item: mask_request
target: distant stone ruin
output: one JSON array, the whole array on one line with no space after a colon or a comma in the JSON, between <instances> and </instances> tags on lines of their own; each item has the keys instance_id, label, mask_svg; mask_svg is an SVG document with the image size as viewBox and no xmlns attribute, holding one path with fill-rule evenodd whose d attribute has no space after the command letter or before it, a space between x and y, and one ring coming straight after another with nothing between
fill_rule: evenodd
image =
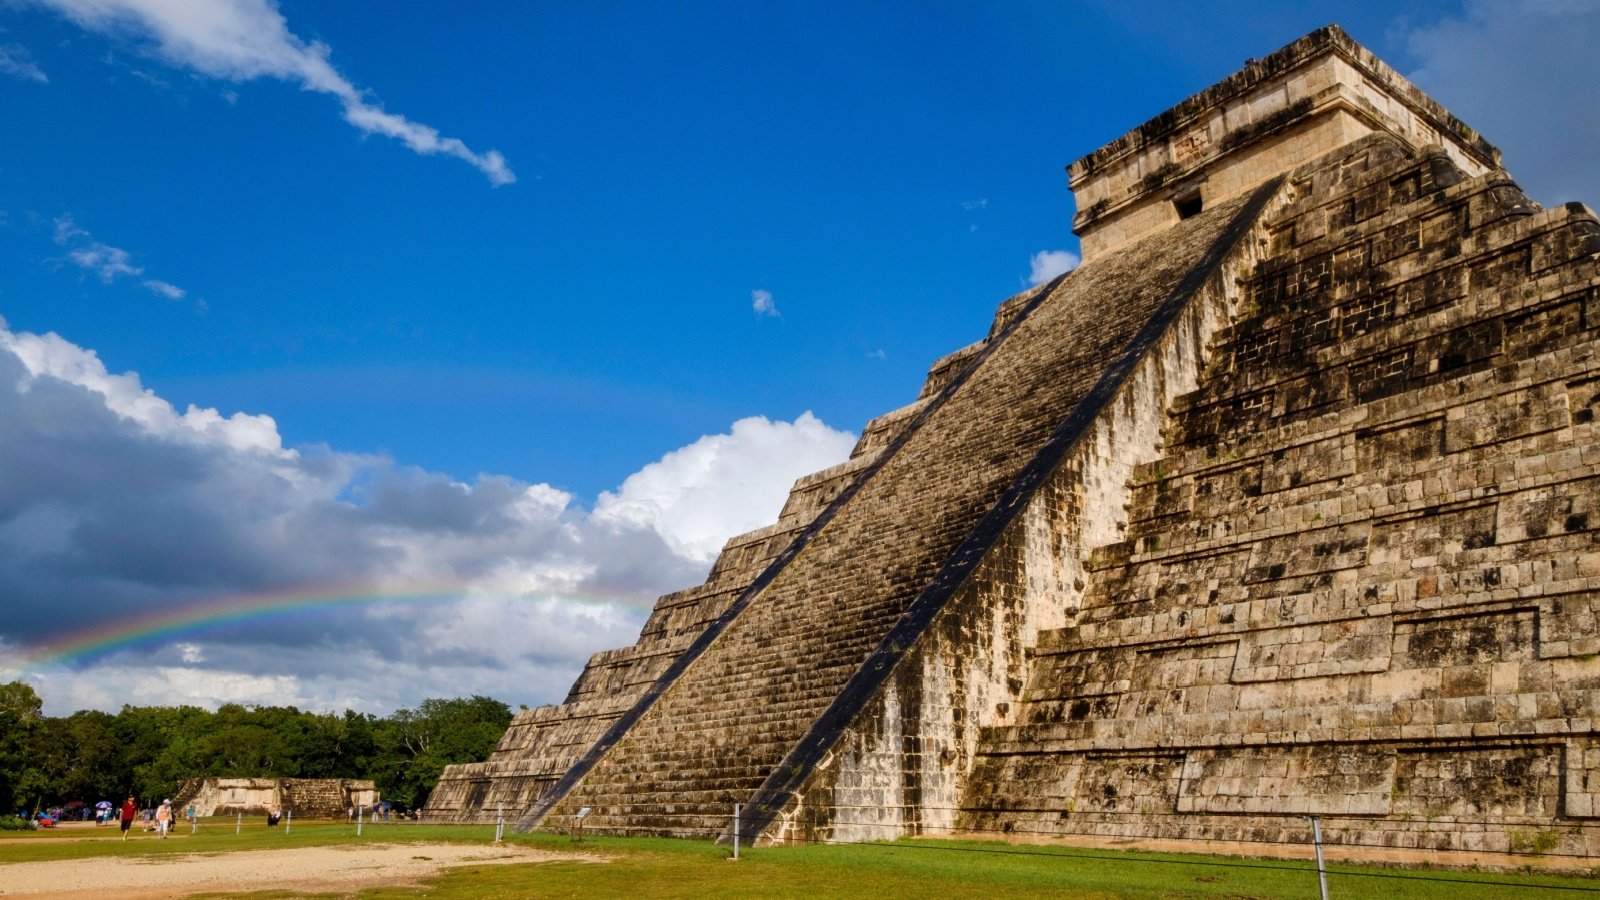
<instances>
[{"instance_id":1,"label":"distant stone ruin","mask_svg":"<svg viewBox=\"0 0 1600 900\"><path fill-rule=\"evenodd\" d=\"M635 646L595 655L563 704L520 713L489 762L448 768L429 804L430 820L484 821L502 804L524 827L566 827L584 806L589 830L726 838L738 802L744 841L857 840L965 831L1232 840L1304 840L1313 813L1333 843L1437 849L1600 852L1600 423L1600 221L1582 204L1541 209L1501 170L1498 150L1333 26L1304 36L1070 166L1084 264L1068 275L1002 302L987 337L936 362L913 404L869 422L850 461L797 482L777 524L730 540L705 584L661 598Z\"/></svg>"},{"instance_id":2,"label":"distant stone ruin","mask_svg":"<svg viewBox=\"0 0 1600 900\"><path fill-rule=\"evenodd\" d=\"M193 805L196 816L231 815L263 815L273 810L291 811L296 818L345 818L350 807L370 808L380 797L372 780L338 779L244 778L208 777L188 779L173 799L173 807L182 813Z\"/></svg>"}]
</instances>

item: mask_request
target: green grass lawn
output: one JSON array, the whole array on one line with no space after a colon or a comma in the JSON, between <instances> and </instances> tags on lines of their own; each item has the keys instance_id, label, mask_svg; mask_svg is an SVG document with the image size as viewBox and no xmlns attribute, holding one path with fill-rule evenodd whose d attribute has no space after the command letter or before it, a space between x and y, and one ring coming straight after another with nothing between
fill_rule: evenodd
<instances>
[{"instance_id":1,"label":"green grass lawn","mask_svg":"<svg viewBox=\"0 0 1600 900\"><path fill-rule=\"evenodd\" d=\"M1091 898L1202 897L1316 898L1315 868L1304 862L950 841L907 841L879 844L746 849L738 862L728 860L729 850L708 843L659 839L592 837L578 846L559 834L507 835L510 841L555 852L578 852L606 858L604 865L580 862L459 867L418 887L377 888L360 893L362 898L458 898L634 896L669 897L860 897L881 900L892 897L954 898L1035 895ZM192 837L185 824L166 842L138 833L127 843L117 840L114 828L35 832L19 842L0 844L0 864L30 860L63 860L382 842L488 842L494 829L484 826L368 825L359 839L347 824L297 824L289 835L265 827L258 818L235 835L232 821L209 821ZM1330 867L1330 895L1336 898L1504 898L1600 895L1600 880L1576 877L1339 866ZM251 898L297 896L274 892L256 893Z\"/></svg>"}]
</instances>

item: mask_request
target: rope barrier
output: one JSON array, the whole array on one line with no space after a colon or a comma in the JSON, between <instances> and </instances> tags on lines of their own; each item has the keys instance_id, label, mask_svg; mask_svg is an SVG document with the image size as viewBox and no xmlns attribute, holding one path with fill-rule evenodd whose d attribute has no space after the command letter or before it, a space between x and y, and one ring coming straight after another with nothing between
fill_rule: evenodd
<instances>
[{"instance_id":1,"label":"rope barrier","mask_svg":"<svg viewBox=\"0 0 1600 900\"><path fill-rule=\"evenodd\" d=\"M1137 823L1151 818L1194 819L1192 814L1150 812L1146 813L1097 813L1093 815L1126 817L1119 820L1102 822L1107 827L1097 830L1013 827L1009 829L939 825L912 821L923 832L942 832L953 837L968 834L1012 836L1118 838L1137 837L1114 830L1117 826ZM1529 858L1596 859L1590 854L1552 851L1498 850L1474 851L1422 845L1401 845L1345 839L1327 842L1330 847L1423 852L1482 852ZM1304 842L1245 836L1188 835L1190 839L1253 845L1309 846L1312 828L1301 814L1271 814L1288 821L1277 827L1301 829L1308 835ZM893 810L958 812L965 815L1040 812L1056 813L1058 810L975 810L970 808L914 806L899 807L829 804L832 810ZM649 812L643 814L654 820L726 821L726 814ZM1437 818L1428 821L1439 826L1464 825L1484 825L1504 829L1506 823L1483 820ZM1320 815L1326 833L1330 822L1370 823L1377 818L1351 815ZM722 833L723 825L710 828L678 828L674 831L713 840ZM605 830L657 835L662 830L646 826L606 825ZM1600 827L1600 823L1565 823L1555 828L1562 830ZM869 822L841 823L859 827L871 827L881 823ZM1181 839L1156 835L1152 839ZM1539 827L1531 823L1526 826L1531 829ZM1260 814L1240 814L1264 817Z\"/></svg>"},{"instance_id":2,"label":"rope barrier","mask_svg":"<svg viewBox=\"0 0 1600 900\"><path fill-rule=\"evenodd\" d=\"M1312 861L1299 865L1264 862L1255 863L1231 861L1219 858L1172 859L1149 855L1164 851L1145 850L1098 853L1059 848L1017 849L941 845L929 842L840 841L821 838L785 838L787 845L818 846L845 846L897 850L974 853L1087 860L1278 871L1310 875L1320 872ZM1600 894L1600 887L1543 884L1485 879L1467 879L1403 872L1362 871L1325 866L1322 871L1329 877L1370 878L1533 890L1554 890ZM948 831L950 836L931 840L958 840L962 835L981 834L1000 836L1030 834L1053 837L1120 837L1124 836L1084 831L960 828L937 828ZM627 835L661 836L663 829L642 826L618 825L605 826L605 831ZM1311 848L1307 843L1251 838L1226 838L1225 842L1292 847L1303 851ZM690 828L673 830L677 836L716 839L724 829ZM1421 850L1425 852L1432 848L1390 846L1370 843L1347 842L1329 845L1337 847L1361 847L1390 850ZM1585 854L1533 853L1486 851L1516 856L1593 859ZM659 819L697 819L703 821L714 816L691 813L663 813L651 815ZM898 807L838 806L834 808L891 810ZM1361 816L1330 817L1361 821Z\"/></svg>"}]
</instances>

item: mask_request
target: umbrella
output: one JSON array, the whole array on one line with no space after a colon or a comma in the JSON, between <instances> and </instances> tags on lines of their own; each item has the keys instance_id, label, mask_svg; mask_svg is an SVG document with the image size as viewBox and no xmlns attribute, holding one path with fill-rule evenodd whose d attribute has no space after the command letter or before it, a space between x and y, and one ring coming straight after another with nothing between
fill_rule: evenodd
<instances>
[{"instance_id":1,"label":"umbrella","mask_svg":"<svg viewBox=\"0 0 1600 900\"><path fill-rule=\"evenodd\" d=\"M74 809L83 808L87 804L83 801L77 800L73 800L65 804L63 808Z\"/></svg>"},{"instance_id":2,"label":"umbrella","mask_svg":"<svg viewBox=\"0 0 1600 900\"><path fill-rule=\"evenodd\" d=\"M94 808L99 809L108 809L112 808L113 804L105 799L96 803Z\"/></svg>"}]
</instances>

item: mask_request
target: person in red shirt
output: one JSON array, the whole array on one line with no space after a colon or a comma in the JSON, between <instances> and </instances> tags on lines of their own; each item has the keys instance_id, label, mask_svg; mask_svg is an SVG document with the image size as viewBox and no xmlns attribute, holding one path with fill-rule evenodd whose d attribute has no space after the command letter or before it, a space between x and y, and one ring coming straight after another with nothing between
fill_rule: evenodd
<instances>
[{"instance_id":1,"label":"person in red shirt","mask_svg":"<svg viewBox=\"0 0 1600 900\"><path fill-rule=\"evenodd\" d=\"M128 833L137 814L137 806L134 797L130 795L120 809L120 823L122 840L127 841Z\"/></svg>"}]
</instances>

